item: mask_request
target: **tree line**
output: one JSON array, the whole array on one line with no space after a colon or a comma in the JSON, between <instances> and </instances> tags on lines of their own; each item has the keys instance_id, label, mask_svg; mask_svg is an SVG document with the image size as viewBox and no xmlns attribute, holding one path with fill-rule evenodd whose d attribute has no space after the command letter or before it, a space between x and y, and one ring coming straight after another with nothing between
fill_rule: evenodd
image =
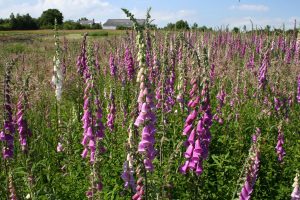
<instances>
[{"instance_id":1,"label":"tree line","mask_svg":"<svg viewBox=\"0 0 300 200\"><path fill-rule=\"evenodd\" d=\"M54 22L56 18L57 24L59 29L73 30L80 29L102 29L102 23L82 24L81 25L80 21L84 21L88 18L82 18L77 21L69 20L65 21L62 13L57 9L48 9L42 13L40 17L36 18L31 17L30 14L21 15L19 14L14 15L13 12L8 19L0 19L0 30L27 30L48 29L52 29L54 26ZM205 26L200 26L196 23L190 26L188 22L183 20L179 20L174 23L168 23L164 28L159 28L154 24L151 25L150 29L161 29L170 31L183 30L189 30L210 31L214 30L210 27L209 28ZM273 31L276 33L284 32L293 33L295 34L299 30L295 27L294 29L290 29L286 31L281 29L274 28ZM231 31L237 33L241 31L245 32L249 32L246 29L246 25L242 28L234 27ZM263 28L255 29L256 30L267 32L272 32L271 28L268 24L267 26ZM118 30L130 30L132 27L119 26L115 28ZM225 31L230 31L226 26ZM254 29L249 31L254 31L254 30Z\"/></svg>"},{"instance_id":2,"label":"tree line","mask_svg":"<svg viewBox=\"0 0 300 200\"><path fill-rule=\"evenodd\" d=\"M49 9L45 11L44 10L40 17L36 18L31 17L30 14L21 15L12 13L9 18L3 19L0 18L0 30L27 30L48 29L52 29L54 26L55 19L56 19L58 27L62 29L102 29L102 27L101 23L96 23L88 24L84 25L79 23L80 20L87 20L86 18L82 18L76 22L71 20L63 21L64 18L62 13L57 9Z\"/></svg>"}]
</instances>

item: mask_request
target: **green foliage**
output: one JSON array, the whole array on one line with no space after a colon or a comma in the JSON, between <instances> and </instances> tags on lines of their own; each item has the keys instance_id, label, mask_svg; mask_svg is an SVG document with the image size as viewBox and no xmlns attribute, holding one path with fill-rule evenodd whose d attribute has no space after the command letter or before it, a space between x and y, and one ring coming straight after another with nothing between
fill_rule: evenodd
<instances>
[{"instance_id":1,"label":"green foliage","mask_svg":"<svg viewBox=\"0 0 300 200\"><path fill-rule=\"evenodd\" d=\"M89 31L88 36L101 36L99 37L103 36L107 36L110 34L108 32L104 31L100 31L98 32L90 32Z\"/></svg>"},{"instance_id":2,"label":"green foliage","mask_svg":"<svg viewBox=\"0 0 300 200\"><path fill-rule=\"evenodd\" d=\"M196 22L192 25L191 29L194 30L198 29L198 24Z\"/></svg>"},{"instance_id":3,"label":"green foliage","mask_svg":"<svg viewBox=\"0 0 300 200\"><path fill-rule=\"evenodd\" d=\"M59 25L63 24L63 14L57 9L49 9L45 11L43 11L43 12L39 19L38 19L40 27L43 29L46 28L53 28L55 20L55 19L57 20L57 24Z\"/></svg>"},{"instance_id":4,"label":"green foliage","mask_svg":"<svg viewBox=\"0 0 300 200\"><path fill-rule=\"evenodd\" d=\"M189 26L188 22L183 20L180 20L176 22L175 25L176 30L189 30L190 29Z\"/></svg>"},{"instance_id":5,"label":"green foliage","mask_svg":"<svg viewBox=\"0 0 300 200\"><path fill-rule=\"evenodd\" d=\"M65 21L62 26L64 28L62 29L69 30L74 30L91 29L102 29L102 24L100 23L95 23L91 25L83 25L78 22L75 22L71 20L67 20L69 21Z\"/></svg>"},{"instance_id":6,"label":"green foliage","mask_svg":"<svg viewBox=\"0 0 300 200\"><path fill-rule=\"evenodd\" d=\"M174 25L174 23L168 23L166 27L163 28L166 30L189 30L190 28L188 22L183 20L181 20L177 21Z\"/></svg>"},{"instance_id":7,"label":"green foliage","mask_svg":"<svg viewBox=\"0 0 300 200\"><path fill-rule=\"evenodd\" d=\"M21 15L17 14L16 18L13 13L12 13L10 17L10 23L11 29L16 30L29 30L38 29L38 25L36 19L33 19L29 14L23 15Z\"/></svg>"},{"instance_id":8,"label":"green foliage","mask_svg":"<svg viewBox=\"0 0 300 200\"><path fill-rule=\"evenodd\" d=\"M19 54L25 52L27 49L25 45L20 43L16 43L12 44L4 48L5 51L10 54Z\"/></svg>"},{"instance_id":9,"label":"green foliage","mask_svg":"<svg viewBox=\"0 0 300 200\"><path fill-rule=\"evenodd\" d=\"M0 30L11 30L11 25L8 21L8 23L0 23Z\"/></svg>"},{"instance_id":10,"label":"green foliage","mask_svg":"<svg viewBox=\"0 0 300 200\"><path fill-rule=\"evenodd\" d=\"M118 26L117 25L116 30L131 30L134 28L130 27L122 26Z\"/></svg>"},{"instance_id":11,"label":"green foliage","mask_svg":"<svg viewBox=\"0 0 300 200\"><path fill-rule=\"evenodd\" d=\"M77 30L84 29L84 28L80 23L72 21L73 20L67 20L69 21L65 21L63 24L63 29L68 30Z\"/></svg>"},{"instance_id":12,"label":"green foliage","mask_svg":"<svg viewBox=\"0 0 300 200\"><path fill-rule=\"evenodd\" d=\"M164 29L169 30L175 30L175 24L171 23L168 23L166 27L164 27Z\"/></svg>"},{"instance_id":13,"label":"green foliage","mask_svg":"<svg viewBox=\"0 0 300 200\"><path fill-rule=\"evenodd\" d=\"M231 30L235 33L239 33L240 31L241 30L237 27L235 27Z\"/></svg>"}]
</instances>

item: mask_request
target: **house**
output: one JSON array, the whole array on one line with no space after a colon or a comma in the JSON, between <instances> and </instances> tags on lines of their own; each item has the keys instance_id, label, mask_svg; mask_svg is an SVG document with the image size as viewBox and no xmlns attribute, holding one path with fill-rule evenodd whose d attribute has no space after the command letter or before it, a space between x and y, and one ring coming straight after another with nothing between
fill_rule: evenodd
<instances>
[{"instance_id":1,"label":"house","mask_svg":"<svg viewBox=\"0 0 300 200\"><path fill-rule=\"evenodd\" d=\"M81 19L78 21L80 24L85 26L88 25L89 25L91 28L93 24L94 26L95 22L93 18L93 20L89 20L85 18L83 19Z\"/></svg>"},{"instance_id":2,"label":"house","mask_svg":"<svg viewBox=\"0 0 300 200\"><path fill-rule=\"evenodd\" d=\"M117 27L124 27L129 28L133 27L133 22L128 19L108 19L103 25L103 29L117 29ZM145 23L145 19L137 19L137 22L141 25Z\"/></svg>"}]
</instances>

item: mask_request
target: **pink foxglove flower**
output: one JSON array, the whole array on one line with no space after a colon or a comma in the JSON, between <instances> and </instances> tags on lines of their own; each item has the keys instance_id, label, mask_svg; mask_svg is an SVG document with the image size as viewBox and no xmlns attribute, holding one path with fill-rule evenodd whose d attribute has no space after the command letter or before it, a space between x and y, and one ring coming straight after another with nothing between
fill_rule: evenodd
<instances>
[{"instance_id":1,"label":"pink foxglove flower","mask_svg":"<svg viewBox=\"0 0 300 200\"><path fill-rule=\"evenodd\" d=\"M188 170L192 171L196 173L196 175L201 175L203 171L203 161L207 159L208 157L209 146L211 141L211 137L210 128L212 124L212 116L210 102L209 83L209 79L207 74L203 81L201 94L199 94L198 82L197 79L192 79L191 83L192 87L190 91L191 100L189 101L188 106L191 110L185 122L183 134L187 136L186 146L187 148L185 154L186 162L178 169L182 174L186 174ZM207 55L206 51L204 51L205 57L207 61ZM205 66L207 69L207 62Z\"/></svg>"},{"instance_id":2,"label":"pink foxglove flower","mask_svg":"<svg viewBox=\"0 0 300 200\"><path fill-rule=\"evenodd\" d=\"M17 117L17 123L19 135L19 139L21 147L23 152L26 152L28 149L28 137L32 136L31 135L31 132L28 127L27 122L24 116L24 107L23 103L24 97L23 91L19 96L17 107L17 114L16 119Z\"/></svg>"}]
</instances>

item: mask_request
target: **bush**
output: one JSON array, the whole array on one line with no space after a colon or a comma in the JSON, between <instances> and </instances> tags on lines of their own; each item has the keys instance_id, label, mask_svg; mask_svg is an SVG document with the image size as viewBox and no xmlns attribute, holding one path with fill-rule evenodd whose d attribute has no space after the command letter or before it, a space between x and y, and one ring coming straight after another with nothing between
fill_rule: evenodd
<instances>
[{"instance_id":1,"label":"bush","mask_svg":"<svg viewBox=\"0 0 300 200\"><path fill-rule=\"evenodd\" d=\"M5 24L0 24L0 30L11 30L11 25L8 23L3 23Z\"/></svg>"},{"instance_id":2,"label":"bush","mask_svg":"<svg viewBox=\"0 0 300 200\"><path fill-rule=\"evenodd\" d=\"M80 23L72 21L67 21L63 23L63 29L68 30L77 30L84 29L84 28Z\"/></svg>"},{"instance_id":3,"label":"bush","mask_svg":"<svg viewBox=\"0 0 300 200\"><path fill-rule=\"evenodd\" d=\"M117 25L116 30L132 30L132 27L118 26Z\"/></svg>"}]
</instances>

